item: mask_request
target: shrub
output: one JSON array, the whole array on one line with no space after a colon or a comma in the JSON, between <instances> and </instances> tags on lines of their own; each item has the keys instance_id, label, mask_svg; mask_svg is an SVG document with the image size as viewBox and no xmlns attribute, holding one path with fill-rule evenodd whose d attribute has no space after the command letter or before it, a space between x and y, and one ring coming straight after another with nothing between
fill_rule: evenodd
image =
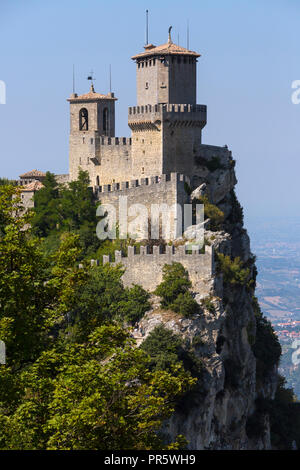
<instances>
[{"instance_id":1,"label":"shrub","mask_svg":"<svg viewBox=\"0 0 300 470\"><path fill-rule=\"evenodd\" d=\"M218 169L225 169L226 167L222 164L219 156L214 156L209 160L201 156L196 156L194 160L196 165L199 166L205 166L209 171L213 172L217 170Z\"/></svg>"},{"instance_id":2,"label":"shrub","mask_svg":"<svg viewBox=\"0 0 300 470\"><path fill-rule=\"evenodd\" d=\"M162 307L169 307L169 305L175 301L179 294L183 294L191 287L191 283L187 270L179 263L175 262L170 265L166 264L163 268L163 280L155 290L155 294L161 297L162 301L161 303Z\"/></svg>"},{"instance_id":3,"label":"shrub","mask_svg":"<svg viewBox=\"0 0 300 470\"><path fill-rule=\"evenodd\" d=\"M274 399L271 404L270 416L271 440L272 445L279 449L292 449L294 440L299 450L300 443L300 403L295 401L295 397L292 389L288 388L285 388L286 381L283 377L279 377L278 387Z\"/></svg>"},{"instance_id":4,"label":"shrub","mask_svg":"<svg viewBox=\"0 0 300 470\"><path fill-rule=\"evenodd\" d=\"M192 341L192 345L195 346L204 346L205 344L205 340L204 342L200 334L196 334L198 335L195 335Z\"/></svg>"},{"instance_id":5,"label":"shrub","mask_svg":"<svg viewBox=\"0 0 300 470\"><path fill-rule=\"evenodd\" d=\"M218 265L218 268L223 274L224 283L225 282L231 285L244 285L246 282L250 274L250 268L243 269L243 263L239 257L234 258L234 260L231 259L230 256L220 253L216 253Z\"/></svg>"},{"instance_id":6,"label":"shrub","mask_svg":"<svg viewBox=\"0 0 300 470\"><path fill-rule=\"evenodd\" d=\"M294 441L299 449L300 441L300 403L296 402L293 390L285 387L286 383L284 377L279 376L279 379L275 395L274 400L259 396L255 402L255 412L247 419L246 430L248 437L260 437L265 430L264 417L268 414L270 419L271 441L272 447L281 450L293 449L293 443Z\"/></svg>"},{"instance_id":7,"label":"shrub","mask_svg":"<svg viewBox=\"0 0 300 470\"><path fill-rule=\"evenodd\" d=\"M281 354L281 347L277 336L269 320L264 317L259 306L257 299L254 296L253 301L253 306L255 314L256 324L256 334L255 341L252 348L257 361L257 374L258 378L263 378L279 361Z\"/></svg>"},{"instance_id":8,"label":"shrub","mask_svg":"<svg viewBox=\"0 0 300 470\"><path fill-rule=\"evenodd\" d=\"M141 345L141 349L150 355L151 359L150 365L150 369L159 370L171 370L173 365L175 365L181 362L186 370L191 372L194 377L199 377L202 370L202 361L197 357L193 348L185 348L182 338L178 334L174 334L171 330L167 329L162 323L154 328Z\"/></svg>"},{"instance_id":9,"label":"shrub","mask_svg":"<svg viewBox=\"0 0 300 470\"><path fill-rule=\"evenodd\" d=\"M198 312L199 306L188 289L191 287L191 283L189 279L188 273L180 263L173 263L170 265L165 265L163 269L163 280L153 293L161 297L161 306L164 308L168 308L184 316L188 316Z\"/></svg>"},{"instance_id":10,"label":"shrub","mask_svg":"<svg viewBox=\"0 0 300 470\"><path fill-rule=\"evenodd\" d=\"M219 156L214 156L209 160L207 161L206 166L209 170L209 171L213 172L217 170L218 169L225 169L226 167L222 164Z\"/></svg>"},{"instance_id":11,"label":"shrub","mask_svg":"<svg viewBox=\"0 0 300 470\"><path fill-rule=\"evenodd\" d=\"M212 313L213 311L214 313L215 307L212 301L211 297L207 297L203 299L202 300L201 302L202 304L208 311Z\"/></svg>"},{"instance_id":12,"label":"shrub","mask_svg":"<svg viewBox=\"0 0 300 470\"><path fill-rule=\"evenodd\" d=\"M230 193L231 199L231 207L232 205L231 211L229 215L228 220L230 223L234 224L238 223L243 224L244 217L243 213L243 209L236 196L234 189L232 189Z\"/></svg>"},{"instance_id":13,"label":"shrub","mask_svg":"<svg viewBox=\"0 0 300 470\"><path fill-rule=\"evenodd\" d=\"M142 287L138 285L134 285L133 287L125 289L126 300L119 303L119 312L121 312L123 318L130 323L133 324L140 320L151 306L149 302L149 293L142 288Z\"/></svg>"},{"instance_id":14,"label":"shrub","mask_svg":"<svg viewBox=\"0 0 300 470\"><path fill-rule=\"evenodd\" d=\"M199 312L199 305L196 301L192 296L192 294L188 291L183 294L182 293L175 299L173 303L169 305L169 308L175 312L185 317L187 317L194 314Z\"/></svg>"},{"instance_id":15,"label":"shrub","mask_svg":"<svg viewBox=\"0 0 300 470\"><path fill-rule=\"evenodd\" d=\"M150 365L150 369L161 370L166 370L171 368L171 365L177 364L179 359L179 352L182 345L182 341L181 338L170 330L166 328L161 324L155 327L143 342L140 347L151 356L151 360Z\"/></svg>"},{"instance_id":16,"label":"shrub","mask_svg":"<svg viewBox=\"0 0 300 470\"><path fill-rule=\"evenodd\" d=\"M121 280L123 270L117 267L113 267L108 264L107 265L89 268L85 282L76 289L73 295L73 307L69 314L69 339L72 341L85 341L88 335L97 327L106 322L110 322L116 320L124 322L134 323L140 319L150 307L148 300L149 294L141 287L136 285L131 288L124 289ZM80 337L77 336L80 331Z\"/></svg>"},{"instance_id":17,"label":"shrub","mask_svg":"<svg viewBox=\"0 0 300 470\"><path fill-rule=\"evenodd\" d=\"M210 202L209 201L208 196L200 196L199 201L200 203L204 204L204 213L205 219L209 218L210 220L210 226L211 230L219 230L222 226L223 221L224 223L224 213L215 205Z\"/></svg>"}]
</instances>

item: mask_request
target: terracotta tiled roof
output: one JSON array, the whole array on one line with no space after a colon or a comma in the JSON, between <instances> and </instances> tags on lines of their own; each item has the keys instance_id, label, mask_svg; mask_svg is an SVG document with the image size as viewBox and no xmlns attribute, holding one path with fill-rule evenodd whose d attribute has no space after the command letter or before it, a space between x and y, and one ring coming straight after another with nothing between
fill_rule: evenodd
<instances>
[{"instance_id":1,"label":"terracotta tiled roof","mask_svg":"<svg viewBox=\"0 0 300 470\"><path fill-rule=\"evenodd\" d=\"M133 60L139 59L144 57L156 55L186 55L196 57L200 57L200 55L196 52L189 50L170 41L164 44L159 46L155 46L151 44L145 46L145 51L132 57Z\"/></svg>"},{"instance_id":2,"label":"terracotta tiled roof","mask_svg":"<svg viewBox=\"0 0 300 470\"><path fill-rule=\"evenodd\" d=\"M47 174L43 172L35 169L33 170L28 172L21 175L20 174L20 178L28 178L41 177L45 177L46 175Z\"/></svg>"},{"instance_id":3,"label":"terracotta tiled roof","mask_svg":"<svg viewBox=\"0 0 300 470\"><path fill-rule=\"evenodd\" d=\"M21 192L33 192L37 191L43 187L43 185L40 181L36 180L38 181L34 181L26 185L22 186L21 187Z\"/></svg>"},{"instance_id":4,"label":"terracotta tiled roof","mask_svg":"<svg viewBox=\"0 0 300 470\"><path fill-rule=\"evenodd\" d=\"M113 93L104 94L96 93L92 84L90 90L88 93L84 94L78 96L78 95L73 93L69 99L68 100L68 101L85 100L98 100L102 99L109 100L117 100L117 98L115 98Z\"/></svg>"}]
</instances>

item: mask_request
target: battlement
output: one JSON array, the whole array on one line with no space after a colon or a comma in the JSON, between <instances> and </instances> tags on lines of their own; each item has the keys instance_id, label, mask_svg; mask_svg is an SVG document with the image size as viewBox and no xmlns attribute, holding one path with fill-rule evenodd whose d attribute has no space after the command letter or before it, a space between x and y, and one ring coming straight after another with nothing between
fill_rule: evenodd
<instances>
[{"instance_id":1,"label":"battlement","mask_svg":"<svg viewBox=\"0 0 300 470\"><path fill-rule=\"evenodd\" d=\"M179 104L157 104L153 105L138 106L130 107L128 111L129 116L137 114L158 113L187 113L206 113L207 109L206 105Z\"/></svg>"},{"instance_id":2,"label":"battlement","mask_svg":"<svg viewBox=\"0 0 300 470\"><path fill-rule=\"evenodd\" d=\"M147 105L143 106L129 107L128 122L129 127L134 131L147 130L154 130L160 121L169 121L169 125L173 124L177 126L199 127L203 128L206 124L207 113L205 105L179 104L158 104L154 105Z\"/></svg>"},{"instance_id":3,"label":"battlement","mask_svg":"<svg viewBox=\"0 0 300 470\"><path fill-rule=\"evenodd\" d=\"M104 146L105 145L110 145L114 146L119 145L121 146L130 145L132 144L132 140L131 138L123 137L115 137L101 136L99 137L100 141L100 145Z\"/></svg>"},{"instance_id":4,"label":"battlement","mask_svg":"<svg viewBox=\"0 0 300 470\"><path fill-rule=\"evenodd\" d=\"M158 176L154 176L147 178L141 178L123 182L115 183L110 184L96 187L96 193L106 193L127 190L125 189L136 188L142 186L148 186L161 183L173 182L177 182L190 183L189 177L185 175L177 173L172 173L168 174L163 174Z\"/></svg>"},{"instance_id":5,"label":"battlement","mask_svg":"<svg viewBox=\"0 0 300 470\"><path fill-rule=\"evenodd\" d=\"M112 266L123 265L125 269L122 280L125 287L129 287L135 284L139 284L145 289L152 292L162 280L162 271L165 264L170 264L174 262L179 262L188 270L193 288L196 292L202 292L208 286L204 283L210 280L214 273L214 254L212 246L205 245L205 252L201 253L198 247L194 247L191 253L187 253L185 244L176 247L173 245L164 246L153 246L153 252L149 253L149 247L145 246L140 247L139 253L136 252L136 247L132 246L128 246L128 254L126 258L121 251L115 251L115 261L112 262L109 255L103 255L102 264L111 263ZM99 260L91 260L91 265L99 265Z\"/></svg>"}]
</instances>

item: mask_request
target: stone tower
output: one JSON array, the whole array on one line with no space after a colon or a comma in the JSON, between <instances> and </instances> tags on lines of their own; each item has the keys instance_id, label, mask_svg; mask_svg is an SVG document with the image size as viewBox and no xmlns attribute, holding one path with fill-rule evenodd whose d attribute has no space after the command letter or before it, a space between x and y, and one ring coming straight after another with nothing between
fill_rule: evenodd
<instances>
[{"instance_id":1,"label":"stone tower","mask_svg":"<svg viewBox=\"0 0 300 470\"><path fill-rule=\"evenodd\" d=\"M95 185L96 170L95 166L98 166L99 143L100 144L99 136L104 136L113 137L115 134L115 103L116 99L113 93L108 93L107 95L96 93L92 83L89 93L78 96L74 92L68 100L70 103L70 138L69 145L70 151L69 164L70 180L76 179L79 167L89 172L92 181Z\"/></svg>"},{"instance_id":2,"label":"stone tower","mask_svg":"<svg viewBox=\"0 0 300 470\"><path fill-rule=\"evenodd\" d=\"M169 32L168 43L158 46L147 44L143 52L132 57L136 63L137 77L137 106L129 107L128 124L132 132L131 138L115 137L115 98L113 93L103 94L96 93L92 84L89 93L78 96L73 93L69 99L70 107L70 140L69 177L71 181L77 178L79 167L89 172L91 187L118 185L123 182L177 173L190 177L194 176L194 164L201 148L201 132L206 123L206 106L196 104L196 67L199 54L173 43Z\"/></svg>"},{"instance_id":3,"label":"stone tower","mask_svg":"<svg viewBox=\"0 0 300 470\"><path fill-rule=\"evenodd\" d=\"M196 65L197 59L201 55L173 43L169 31L169 38L167 43L156 47L151 44L145 45L145 51L131 58L136 61L137 73L137 106L129 108L128 124L132 131L132 177L148 176L173 172L191 174L193 166L193 159L201 144L201 130L206 124L206 106L196 104Z\"/></svg>"}]
</instances>

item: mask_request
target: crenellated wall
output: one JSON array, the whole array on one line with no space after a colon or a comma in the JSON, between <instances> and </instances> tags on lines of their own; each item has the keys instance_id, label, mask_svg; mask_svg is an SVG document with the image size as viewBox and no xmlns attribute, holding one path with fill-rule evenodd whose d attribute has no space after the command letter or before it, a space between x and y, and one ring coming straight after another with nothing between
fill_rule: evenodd
<instances>
[{"instance_id":1,"label":"crenellated wall","mask_svg":"<svg viewBox=\"0 0 300 470\"><path fill-rule=\"evenodd\" d=\"M91 186L113 183L114 181L123 180L131 176L131 169L132 165L131 158L131 138L121 137L114 137L100 136L97 131L87 134L78 134L70 136L70 180L76 179L78 173L79 167L89 173Z\"/></svg>"},{"instance_id":2,"label":"crenellated wall","mask_svg":"<svg viewBox=\"0 0 300 470\"><path fill-rule=\"evenodd\" d=\"M153 253L149 253L148 248L144 246L140 247L140 253L136 253L135 247L131 246L128 247L128 257L123 257L121 251L115 251L115 261L111 262L109 255L104 255L102 260L103 264L110 263L115 266L121 263L125 269L122 280L125 287L130 287L136 284L140 285L145 289L149 291L154 291L157 286L162 280L162 271L165 264L172 264L174 261L180 263L188 270L190 279L192 283L192 291L199 293L205 294L204 287L207 283L206 289L208 289L208 282L214 274L214 260L213 247L206 245L204 253L200 253L198 249L189 254L185 252L187 248L183 245L176 247L172 245L167 245L164 253L162 246L153 246ZM92 259L91 264L97 264L100 262Z\"/></svg>"},{"instance_id":3,"label":"crenellated wall","mask_svg":"<svg viewBox=\"0 0 300 470\"><path fill-rule=\"evenodd\" d=\"M149 216L154 205L168 205L171 209L176 203L182 207L189 202L189 197L186 191L185 183L189 183L189 178L185 175L174 173L167 175L163 175L120 182L95 188L96 195L102 204L110 204L114 206L117 214L117 220L119 217L119 210L120 196L126 196L128 209L134 205L141 204L147 208ZM180 230L180 218L171 221L171 230L173 234L177 223Z\"/></svg>"}]
</instances>

